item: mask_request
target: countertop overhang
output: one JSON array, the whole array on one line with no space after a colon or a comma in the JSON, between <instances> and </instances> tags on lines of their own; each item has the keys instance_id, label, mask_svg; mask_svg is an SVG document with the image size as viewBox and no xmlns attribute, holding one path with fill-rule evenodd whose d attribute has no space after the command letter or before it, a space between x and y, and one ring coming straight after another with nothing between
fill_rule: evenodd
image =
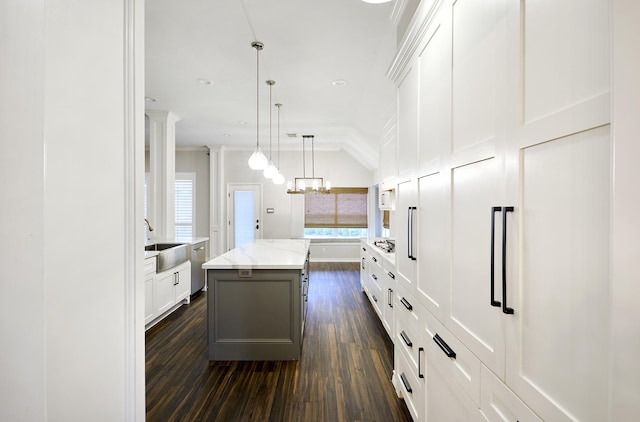
<instances>
[{"instance_id":1,"label":"countertop overhang","mask_svg":"<svg viewBox=\"0 0 640 422\"><path fill-rule=\"evenodd\" d=\"M203 264L202 268L209 269L303 269L309 248L310 241L306 239L258 239L245 244L214 258Z\"/></svg>"}]
</instances>

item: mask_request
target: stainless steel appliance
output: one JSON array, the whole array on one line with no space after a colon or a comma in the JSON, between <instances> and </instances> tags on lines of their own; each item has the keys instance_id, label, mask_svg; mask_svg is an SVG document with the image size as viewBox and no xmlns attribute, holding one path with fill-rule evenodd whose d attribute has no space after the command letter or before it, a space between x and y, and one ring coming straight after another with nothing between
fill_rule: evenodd
<instances>
[{"instance_id":1,"label":"stainless steel appliance","mask_svg":"<svg viewBox=\"0 0 640 422\"><path fill-rule=\"evenodd\" d=\"M204 288L205 284L205 270L201 267L206 261L206 240L198 243L193 244L191 248L191 294L194 294Z\"/></svg>"}]
</instances>

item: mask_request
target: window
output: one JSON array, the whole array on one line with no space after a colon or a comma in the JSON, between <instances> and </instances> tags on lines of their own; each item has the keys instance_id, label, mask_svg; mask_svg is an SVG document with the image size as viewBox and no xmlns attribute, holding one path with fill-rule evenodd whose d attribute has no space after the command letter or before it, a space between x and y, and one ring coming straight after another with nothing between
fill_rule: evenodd
<instances>
[{"instance_id":1,"label":"window","mask_svg":"<svg viewBox=\"0 0 640 422\"><path fill-rule=\"evenodd\" d=\"M305 237L366 237L368 221L367 214L368 188L332 188L330 194L310 193L305 194L305 226L304 233Z\"/></svg>"},{"instance_id":2,"label":"window","mask_svg":"<svg viewBox=\"0 0 640 422\"><path fill-rule=\"evenodd\" d=\"M175 178L175 228L174 233L175 237L193 237L195 218L195 173L176 173ZM148 208L149 194L148 190L149 180L149 173L146 173L144 187L144 212L145 218L148 218Z\"/></svg>"},{"instance_id":3,"label":"window","mask_svg":"<svg viewBox=\"0 0 640 422\"><path fill-rule=\"evenodd\" d=\"M195 201L195 173L176 173L175 180L175 237L192 237L195 219L195 209L194 205Z\"/></svg>"}]
</instances>

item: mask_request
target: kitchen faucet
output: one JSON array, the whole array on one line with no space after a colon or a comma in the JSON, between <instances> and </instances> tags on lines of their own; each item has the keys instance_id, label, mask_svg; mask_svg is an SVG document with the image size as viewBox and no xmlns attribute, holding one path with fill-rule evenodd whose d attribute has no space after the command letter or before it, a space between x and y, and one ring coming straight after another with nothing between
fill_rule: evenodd
<instances>
[{"instance_id":1,"label":"kitchen faucet","mask_svg":"<svg viewBox=\"0 0 640 422\"><path fill-rule=\"evenodd\" d=\"M144 220L146 225L147 225L149 233L150 232L154 230L149 221L146 217Z\"/></svg>"}]
</instances>

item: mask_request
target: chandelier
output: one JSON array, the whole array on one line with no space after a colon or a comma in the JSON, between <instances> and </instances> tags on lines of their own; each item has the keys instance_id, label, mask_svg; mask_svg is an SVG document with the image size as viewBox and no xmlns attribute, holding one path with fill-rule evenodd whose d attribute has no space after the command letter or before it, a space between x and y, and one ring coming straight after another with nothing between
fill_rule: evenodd
<instances>
[{"instance_id":1,"label":"chandelier","mask_svg":"<svg viewBox=\"0 0 640 422\"><path fill-rule=\"evenodd\" d=\"M310 192L321 193L330 193L331 188L331 184L328 180L325 185L323 177L315 177L315 166L314 143L314 135L303 135L302 161L303 165L303 177L295 177L293 181L287 182L287 193L292 194L301 194ZM307 177L306 172L306 157L305 144L309 138L311 142L311 177Z\"/></svg>"}]
</instances>

